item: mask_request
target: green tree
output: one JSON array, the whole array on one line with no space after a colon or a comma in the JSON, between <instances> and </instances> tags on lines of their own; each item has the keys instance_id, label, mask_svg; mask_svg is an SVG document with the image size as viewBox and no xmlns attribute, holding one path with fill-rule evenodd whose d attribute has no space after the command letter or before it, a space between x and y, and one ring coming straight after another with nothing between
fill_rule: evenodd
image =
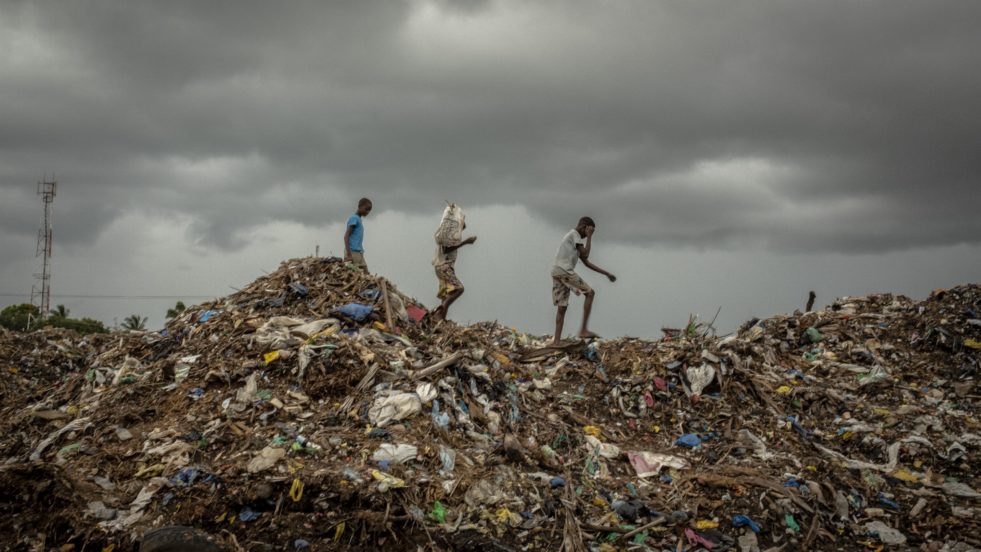
<instances>
[{"instance_id":1,"label":"green tree","mask_svg":"<svg viewBox=\"0 0 981 552\"><path fill-rule=\"evenodd\" d=\"M0 311L0 325L8 329L19 331L26 331L36 326L36 321L39 316L40 312L38 308L31 304L20 304L9 306Z\"/></svg>"},{"instance_id":2,"label":"green tree","mask_svg":"<svg viewBox=\"0 0 981 552\"><path fill-rule=\"evenodd\" d=\"M64 318L68 318L70 310L66 308L64 304L58 304L56 308L49 311L50 315L59 317Z\"/></svg>"},{"instance_id":3,"label":"green tree","mask_svg":"<svg viewBox=\"0 0 981 552\"><path fill-rule=\"evenodd\" d=\"M44 323L57 327L73 330L81 334L102 333L108 333L106 326L100 321L89 318L76 319L53 316Z\"/></svg>"},{"instance_id":4,"label":"green tree","mask_svg":"<svg viewBox=\"0 0 981 552\"><path fill-rule=\"evenodd\" d=\"M148 319L145 317L141 317L137 314L133 314L126 317L121 325L122 328L126 330L146 330L145 325Z\"/></svg>"},{"instance_id":5,"label":"green tree","mask_svg":"<svg viewBox=\"0 0 981 552\"><path fill-rule=\"evenodd\" d=\"M166 314L166 318L169 319L175 318L181 314L186 308L185 304L181 301L177 301L175 307L167 310Z\"/></svg>"}]
</instances>

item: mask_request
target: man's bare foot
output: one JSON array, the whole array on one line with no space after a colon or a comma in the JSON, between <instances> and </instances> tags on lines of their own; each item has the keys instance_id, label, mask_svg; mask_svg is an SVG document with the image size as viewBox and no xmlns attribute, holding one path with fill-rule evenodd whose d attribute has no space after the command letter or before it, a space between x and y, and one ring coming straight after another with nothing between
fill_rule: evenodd
<instances>
[{"instance_id":1,"label":"man's bare foot","mask_svg":"<svg viewBox=\"0 0 981 552\"><path fill-rule=\"evenodd\" d=\"M562 343L561 339L557 338L555 338L545 347L547 348L561 347Z\"/></svg>"},{"instance_id":2,"label":"man's bare foot","mask_svg":"<svg viewBox=\"0 0 981 552\"><path fill-rule=\"evenodd\" d=\"M431 310L430 315L431 319L437 322L444 320L446 315L444 307L441 305Z\"/></svg>"},{"instance_id":3,"label":"man's bare foot","mask_svg":"<svg viewBox=\"0 0 981 552\"><path fill-rule=\"evenodd\" d=\"M579 337L584 339L599 338L600 336L594 332L587 330L583 330L585 331L581 331L578 335Z\"/></svg>"}]
</instances>

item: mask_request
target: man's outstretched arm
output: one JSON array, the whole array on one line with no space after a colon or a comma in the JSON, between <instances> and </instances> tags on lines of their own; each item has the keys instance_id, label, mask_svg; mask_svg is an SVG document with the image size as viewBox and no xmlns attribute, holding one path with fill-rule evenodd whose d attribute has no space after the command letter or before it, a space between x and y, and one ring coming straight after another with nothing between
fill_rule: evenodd
<instances>
[{"instance_id":1,"label":"man's outstretched arm","mask_svg":"<svg viewBox=\"0 0 981 552\"><path fill-rule=\"evenodd\" d=\"M613 274L594 264L586 258L581 258L582 263L587 267L594 271L604 275L612 282L616 282L616 276Z\"/></svg>"}]
</instances>

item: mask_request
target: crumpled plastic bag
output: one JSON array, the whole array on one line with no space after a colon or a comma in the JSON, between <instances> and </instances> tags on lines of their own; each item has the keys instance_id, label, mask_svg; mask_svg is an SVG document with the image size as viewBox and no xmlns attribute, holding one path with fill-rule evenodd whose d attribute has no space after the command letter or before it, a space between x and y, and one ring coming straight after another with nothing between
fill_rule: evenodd
<instances>
[{"instance_id":1,"label":"crumpled plastic bag","mask_svg":"<svg viewBox=\"0 0 981 552\"><path fill-rule=\"evenodd\" d=\"M374 426L379 427L383 427L395 421L399 421L413 416L421 412L422 404L419 396L414 393L399 393L385 397L380 397L375 400L369 409L368 414L369 419Z\"/></svg>"},{"instance_id":2,"label":"crumpled plastic bag","mask_svg":"<svg viewBox=\"0 0 981 552\"><path fill-rule=\"evenodd\" d=\"M715 377L715 368L708 364L704 363L697 367L690 367L686 369L686 374L689 384L686 388L687 392L690 388L690 393L685 393L690 396L699 396L703 390L711 384Z\"/></svg>"},{"instance_id":3,"label":"crumpled plastic bag","mask_svg":"<svg viewBox=\"0 0 981 552\"><path fill-rule=\"evenodd\" d=\"M645 478L658 475L663 468L670 467L677 469L687 469L691 467L690 463L686 459L671 455L641 451L627 452L628 459L640 478Z\"/></svg>"},{"instance_id":4,"label":"crumpled plastic bag","mask_svg":"<svg viewBox=\"0 0 981 552\"><path fill-rule=\"evenodd\" d=\"M615 445L601 442L599 439L592 435L586 435L587 447L591 452L598 454L604 458L613 459L619 457L621 453L620 448Z\"/></svg>"},{"instance_id":5,"label":"crumpled plastic bag","mask_svg":"<svg viewBox=\"0 0 981 552\"><path fill-rule=\"evenodd\" d=\"M438 392L435 385L431 383L423 383L416 386L415 392L422 403L428 403L437 397Z\"/></svg>"},{"instance_id":6,"label":"crumpled plastic bag","mask_svg":"<svg viewBox=\"0 0 981 552\"><path fill-rule=\"evenodd\" d=\"M415 445L383 443L373 454L372 459L377 462L387 462L397 464L402 464L416 458L418 454L418 448Z\"/></svg>"},{"instance_id":7,"label":"crumpled plastic bag","mask_svg":"<svg viewBox=\"0 0 981 552\"><path fill-rule=\"evenodd\" d=\"M464 496L464 502L472 508L477 508L483 505L492 505L504 499L501 487L489 479L483 479L470 486Z\"/></svg>"},{"instance_id":8,"label":"crumpled plastic bag","mask_svg":"<svg viewBox=\"0 0 981 552\"><path fill-rule=\"evenodd\" d=\"M290 329L290 334L307 338L308 338L316 334L325 328L339 323L338 319L330 318L327 319L319 319L296 326Z\"/></svg>"},{"instance_id":9,"label":"crumpled plastic bag","mask_svg":"<svg viewBox=\"0 0 981 552\"><path fill-rule=\"evenodd\" d=\"M874 535L883 543L889 545L900 545L906 543L906 536L901 532L888 526L882 521L876 520L865 524L865 530L870 534Z\"/></svg>"},{"instance_id":10,"label":"crumpled plastic bag","mask_svg":"<svg viewBox=\"0 0 981 552\"><path fill-rule=\"evenodd\" d=\"M266 349L284 349L302 343L301 339L291 334L290 328L303 325L304 321L300 319L282 316L277 316L270 319L255 331L254 338L257 344L263 345Z\"/></svg>"},{"instance_id":11,"label":"crumpled plastic bag","mask_svg":"<svg viewBox=\"0 0 981 552\"><path fill-rule=\"evenodd\" d=\"M247 464L247 471L250 473L257 473L273 467L278 461L286 456L286 450L282 448L272 447L267 446Z\"/></svg>"},{"instance_id":12,"label":"crumpled plastic bag","mask_svg":"<svg viewBox=\"0 0 981 552\"><path fill-rule=\"evenodd\" d=\"M169 481L163 477L154 477L142 488L135 499L131 503L128 511L118 511L116 518L108 521L99 522L100 527L113 531L119 531L125 529L138 522L143 516L143 511L149 504L155 494L161 489L170 486Z\"/></svg>"},{"instance_id":13,"label":"crumpled plastic bag","mask_svg":"<svg viewBox=\"0 0 981 552\"><path fill-rule=\"evenodd\" d=\"M374 311L372 306L355 303L350 303L335 310L357 322L363 321Z\"/></svg>"}]
</instances>

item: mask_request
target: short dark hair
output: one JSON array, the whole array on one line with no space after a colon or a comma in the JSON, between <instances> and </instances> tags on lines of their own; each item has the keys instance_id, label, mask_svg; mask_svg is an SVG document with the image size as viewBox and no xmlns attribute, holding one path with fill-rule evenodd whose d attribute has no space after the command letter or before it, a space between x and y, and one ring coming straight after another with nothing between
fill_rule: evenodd
<instances>
[{"instance_id":1,"label":"short dark hair","mask_svg":"<svg viewBox=\"0 0 981 552\"><path fill-rule=\"evenodd\" d=\"M364 206L367 205L371 205L372 201L369 199L365 197L364 197L359 200L358 205L359 208Z\"/></svg>"},{"instance_id":2,"label":"short dark hair","mask_svg":"<svg viewBox=\"0 0 981 552\"><path fill-rule=\"evenodd\" d=\"M579 219L577 226L591 226L595 228L596 224L592 218L588 216L584 216Z\"/></svg>"}]
</instances>

